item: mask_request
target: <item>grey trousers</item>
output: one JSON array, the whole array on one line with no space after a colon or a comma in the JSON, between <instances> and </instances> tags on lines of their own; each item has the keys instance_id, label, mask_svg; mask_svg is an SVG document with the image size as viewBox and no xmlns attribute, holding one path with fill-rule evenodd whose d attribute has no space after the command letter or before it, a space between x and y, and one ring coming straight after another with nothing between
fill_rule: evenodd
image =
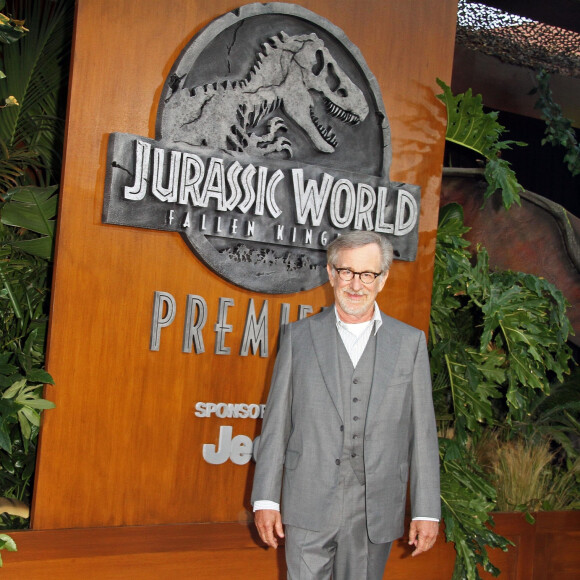
<instances>
[{"instance_id":1,"label":"grey trousers","mask_svg":"<svg viewBox=\"0 0 580 580\"><path fill-rule=\"evenodd\" d=\"M365 495L365 486L360 484L348 461L342 461L339 490L333 503L333 515L331 524L325 529L317 532L287 525L285 529L287 580L355 580L382 580L386 563L391 549L391 543L373 544L368 538L366 522Z\"/></svg>"}]
</instances>

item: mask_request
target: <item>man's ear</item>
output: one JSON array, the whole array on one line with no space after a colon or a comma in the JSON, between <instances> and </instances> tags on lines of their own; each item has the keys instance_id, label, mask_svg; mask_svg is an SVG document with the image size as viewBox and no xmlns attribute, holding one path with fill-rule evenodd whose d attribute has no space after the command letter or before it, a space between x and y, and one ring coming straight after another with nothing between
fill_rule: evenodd
<instances>
[{"instance_id":1,"label":"man's ear","mask_svg":"<svg viewBox=\"0 0 580 580\"><path fill-rule=\"evenodd\" d=\"M334 287L334 281L332 267L330 264L327 264L327 267L326 265L329 281L332 287L333 285Z\"/></svg>"},{"instance_id":2,"label":"man's ear","mask_svg":"<svg viewBox=\"0 0 580 580\"><path fill-rule=\"evenodd\" d=\"M381 280L379 283L379 287L378 292L380 292L383 288L386 283L387 280L389 275L389 271L387 271L382 275L381 276Z\"/></svg>"}]
</instances>

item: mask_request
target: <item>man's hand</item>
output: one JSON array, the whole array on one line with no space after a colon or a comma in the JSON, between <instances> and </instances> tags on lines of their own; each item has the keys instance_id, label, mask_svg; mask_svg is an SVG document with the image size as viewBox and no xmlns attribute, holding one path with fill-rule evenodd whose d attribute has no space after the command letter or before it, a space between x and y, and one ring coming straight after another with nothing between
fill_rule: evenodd
<instances>
[{"instance_id":1,"label":"man's hand","mask_svg":"<svg viewBox=\"0 0 580 580\"><path fill-rule=\"evenodd\" d=\"M435 521L425 520L412 520L410 525L409 534L409 540L408 544L415 546L415 550L410 555L415 556L429 550L435 543L438 533L439 523Z\"/></svg>"},{"instance_id":2,"label":"man's hand","mask_svg":"<svg viewBox=\"0 0 580 580\"><path fill-rule=\"evenodd\" d=\"M254 515L254 521L262 541L269 546L275 549L278 547L278 539L284 537L283 526L280 511L265 509L263 510L257 510Z\"/></svg>"}]
</instances>

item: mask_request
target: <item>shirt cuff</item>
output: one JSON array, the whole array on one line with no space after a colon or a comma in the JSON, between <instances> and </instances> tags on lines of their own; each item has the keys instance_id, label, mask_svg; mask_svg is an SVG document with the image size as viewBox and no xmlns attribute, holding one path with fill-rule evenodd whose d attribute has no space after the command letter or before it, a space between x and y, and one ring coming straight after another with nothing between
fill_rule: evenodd
<instances>
[{"instance_id":1,"label":"shirt cuff","mask_svg":"<svg viewBox=\"0 0 580 580\"><path fill-rule=\"evenodd\" d=\"M432 521L439 522L439 519L435 518L427 517L415 517L411 519L413 520L417 520Z\"/></svg>"},{"instance_id":2,"label":"shirt cuff","mask_svg":"<svg viewBox=\"0 0 580 580\"><path fill-rule=\"evenodd\" d=\"M253 503L253 511L255 511L267 509L271 510L280 511L280 505L275 502L267 500L258 500Z\"/></svg>"}]
</instances>

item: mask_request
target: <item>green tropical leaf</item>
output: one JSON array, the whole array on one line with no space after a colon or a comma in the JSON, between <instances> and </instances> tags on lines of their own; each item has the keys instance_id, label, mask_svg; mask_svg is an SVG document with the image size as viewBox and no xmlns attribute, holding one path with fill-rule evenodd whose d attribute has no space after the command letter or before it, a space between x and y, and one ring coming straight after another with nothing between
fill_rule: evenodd
<instances>
[{"instance_id":1,"label":"green tropical leaf","mask_svg":"<svg viewBox=\"0 0 580 580\"><path fill-rule=\"evenodd\" d=\"M0 448L10 454L12 453L12 440L10 434L10 430L8 425L3 419L0 423Z\"/></svg>"},{"instance_id":2,"label":"green tropical leaf","mask_svg":"<svg viewBox=\"0 0 580 580\"><path fill-rule=\"evenodd\" d=\"M9 388L5 389L0 400L0 416L2 420L0 427L0 446L10 453L12 449L12 444L8 427L10 423L18 423L21 431L23 443L26 450L40 424L40 411L53 408L55 404L40 397L42 386L34 384L30 386L24 378L14 382ZM3 432L1 426L5 427Z\"/></svg>"},{"instance_id":3,"label":"green tropical leaf","mask_svg":"<svg viewBox=\"0 0 580 580\"><path fill-rule=\"evenodd\" d=\"M520 193L524 189L519 183L513 170L510 166L509 162L498 157L492 157L487 160L484 173L484 176L488 183L488 187L484 193L484 199L488 199L492 195L498 190L501 190L504 208L509 209L514 203L521 206Z\"/></svg>"},{"instance_id":4,"label":"green tropical leaf","mask_svg":"<svg viewBox=\"0 0 580 580\"><path fill-rule=\"evenodd\" d=\"M502 201L505 208L509 209L514 203L521 205L519 193L524 189L518 182L508 162L500 158L502 150L511 149L513 145L526 146L523 142L508 140L499 140L505 129L497 120L498 112L484 112L481 95L473 95L471 89L455 96L448 85L438 78L437 83L443 90L442 94L436 95L446 106L448 119L447 123L446 140L472 150L482 155L487 160L484 175L488 183L488 187L484 195L484 200L500 189L502 193Z\"/></svg>"},{"instance_id":5,"label":"green tropical leaf","mask_svg":"<svg viewBox=\"0 0 580 580\"><path fill-rule=\"evenodd\" d=\"M43 187L29 186L21 186L8 191L6 195L7 200L1 208L0 219L3 224L24 229L41 234L41 237L10 242L12 246L29 253L47 259L51 259L54 244L55 218L57 211L58 197L55 193L58 186Z\"/></svg>"},{"instance_id":6,"label":"green tropical leaf","mask_svg":"<svg viewBox=\"0 0 580 580\"><path fill-rule=\"evenodd\" d=\"M510 544L508 540L495 533L487 526L493 522L489 514L495 503L495 490L485 479L474 464L465 455L459 460L447 460L442 464L441 483L442 515L445 522L446 540L454 543L457 554L453 578L461 579L478 580L480 576L477 567L482 566L484 570L498 576L499 570L490 562L486 547L499 548L505 551Z\"/></svg>"},{"instance_id":7,"label":"green tropical leaf","mask_svg":"<svg viewBox=\"0 0 580 580\"><path fill-rule=\"evenodd\" d=\"M34 409L38 409L43 410L55 408L55 404L53 402L43 399L36 399L34 400L30 400L26 402L27 407Z\"/></svg>"},{"instance_id":8,"label":"green tropical leaf","mask_svg":"<svg viewBox=\"0 0 580 580\"><path fill-rule=\"evenodd\" d=\"M14 541L11 537L5 534L0 534L0 550L5 549L9 551L17 551L16 543Z\"/></svg>"},{"instance_id":9,"label":"green tropical leaf","mask_svg":"<svg viewBox=\"0 0 580 580\"><path fill-rule=\"evenodd\" d=\"M32 369L28 372L26 377L29 382L34 383L50 384L54 384L54 380L50 374L43 369L40 369Z\"/></svg>"},{"instance_id":10,"label":"green tropical leaf","mask_svg":"<svg viewBox=\"0 0 580 580\"><path fill-rule=\"evenodd\" d=\"M575 133L571 120L564 117L561 106L553 100L552 91L550 87L550 74L542 69L537 75L538 86L537 89L538 99L535 104L535 108L540 110L542 117L546 123L544 137L541 145L548 144L565 148L564 162L573 176L580 175L580 144L577 139Z\"/></svg>"},{"instance_id":11,"label":"green tropical leaf","mask_svg":"<svg viewBox=\"0 0 580 580\"><path fill-rule=\"evenodd\" d=\"M27 229L38 233L52 236L54 232L54 223L53 219L56 215L57 209L57 198L54 194L59 186L44 187L22 186L7 192L7 200L2 209L1 219L4 224Z\"/></svg>"},{"instance_id":12,"label":"green tropical leaf","mask_svg":"<svg viewBox=\"0 0 580 580\"><path fill-rule=\"evenodd\" d=\"M17 21L10 17L0 13L0 43L5 44L11 44L21 39L28 31L23 25L23 21ZM5 6L5 2L0 2L0 10L3 10Z\"/></svg>"},{"instance_id":13,"label":"green tropical leaf","mask_svg":"<svg viewBox=\"0 0 580 580\"><path fill-rule=\"evenodd\" d=\"M17 318L21 319L23 315L19 302L15 295L11 282L7 276L5 266L0 258L0 279L12 306L12 307Z\"/></svg>"},{"instance_id":14,"label":"green tropical leaf","mask_svg":"<svg viewBox=\"0 0 580 580\"><path fill-rule=\"evenodd\" d=\"M12 246L22 251L23 252L31 254L47 260L51 260L53 253L53 238L46 236L39 238L12 242Z\"/></svg>"}]
</instances>

